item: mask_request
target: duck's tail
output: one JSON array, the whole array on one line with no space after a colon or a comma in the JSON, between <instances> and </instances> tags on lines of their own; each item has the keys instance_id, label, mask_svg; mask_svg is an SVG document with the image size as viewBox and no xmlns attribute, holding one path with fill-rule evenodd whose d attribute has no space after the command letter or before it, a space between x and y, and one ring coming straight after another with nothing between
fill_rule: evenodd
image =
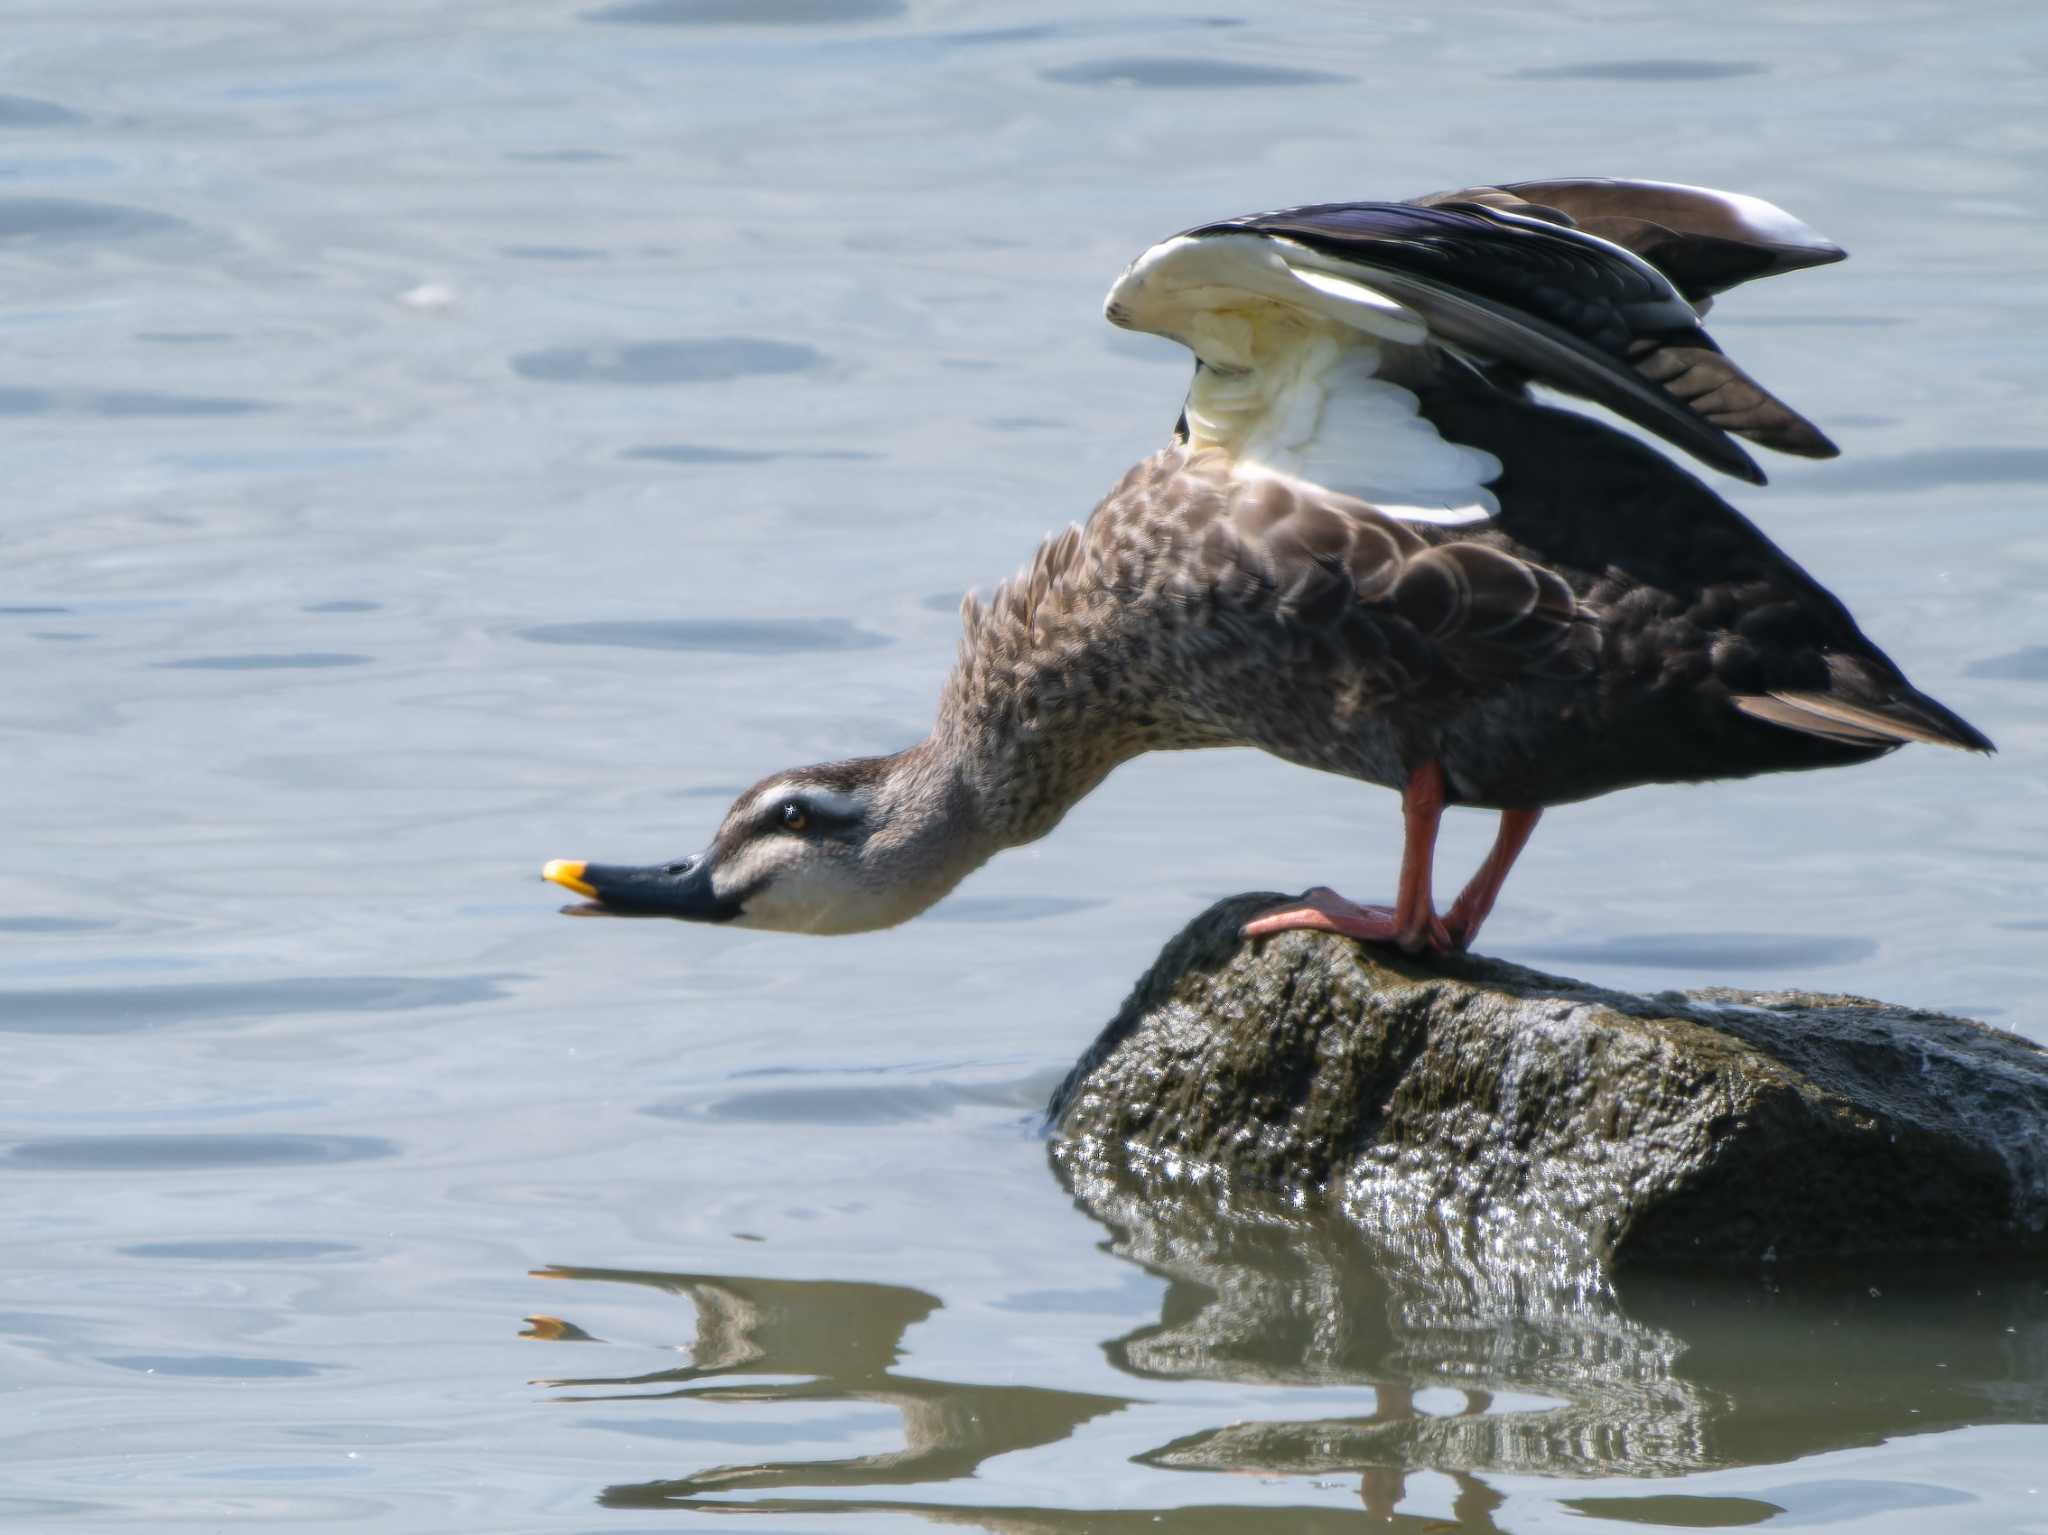
<instances>
[{"instance_id":1,"label":"duck's tail","mask_svg":"<svg viewBox=\"0 0 2048 1535\"><path fill-rule=\"evenodd\" d=\"M1845 744L1888 748L1915 741L1987 754L1997 750L1989 738L1940 702L1901 682L1891 697L1856 698L1830 692L1783 691L1734 695L1730 701L1745 714L1804 733Z\"/></svg>"}]
</instances>

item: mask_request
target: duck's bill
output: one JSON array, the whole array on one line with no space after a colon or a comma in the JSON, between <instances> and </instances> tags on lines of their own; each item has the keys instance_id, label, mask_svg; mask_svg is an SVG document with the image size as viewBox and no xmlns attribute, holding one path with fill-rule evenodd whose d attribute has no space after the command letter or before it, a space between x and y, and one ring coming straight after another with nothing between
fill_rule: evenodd
<instances>
[{"instance_id":1,"label":"duck's bill","mask_svg":"<svg viewBox=\"0 0 2048 1535\"><path fill-rule=\"evenodd\" d=\"M676 863L650 866L615 866L556 859L544 865L541 877L596 903L599 910L620 915L661 916L696 922L728 922L741 914L741 902L721 898L713 891L709 859L701 856Z\"/></svg>"}]
</instances>

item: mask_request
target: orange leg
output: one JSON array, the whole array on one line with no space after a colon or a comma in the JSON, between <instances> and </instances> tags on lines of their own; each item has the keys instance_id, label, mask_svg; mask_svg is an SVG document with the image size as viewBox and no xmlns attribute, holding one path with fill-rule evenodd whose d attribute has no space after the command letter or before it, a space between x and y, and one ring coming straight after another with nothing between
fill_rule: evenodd
<instances>
[{"instance_id":1,"label":"orange leg","mask_svg":"<svg viewBox=\"0 0 2048 1535\"><path fill-rule=\"evenodd\" d=\"M1340 933L1369 941L1395 943L1408 952L1447 951L1455 945L1452 933L1433 911L1432 871L1435 843L1445 799L1445 787L1441 764L1433 760L1413 771L1403 794L1405 836L1400 880L1394 908L1360 906L1319 885L1304 894L1301 900L1259 915L1241 929L1246 937L1258 937L1294 929L1313 929Z\"/></svg>"},{"instance_id":2,"label":"orange leg","mask_svg":"<svg viewBox=\"0 0 2048 1535\"><path fill-rule=\"evenodd\" d=\"M1467 948L1490 912L1509 872L1533 832L1541 814L1540 809L1503 811L1494 845L1481 866L1443 918L1452 946L1461 951Z\"/></svg>"}]
</instances>

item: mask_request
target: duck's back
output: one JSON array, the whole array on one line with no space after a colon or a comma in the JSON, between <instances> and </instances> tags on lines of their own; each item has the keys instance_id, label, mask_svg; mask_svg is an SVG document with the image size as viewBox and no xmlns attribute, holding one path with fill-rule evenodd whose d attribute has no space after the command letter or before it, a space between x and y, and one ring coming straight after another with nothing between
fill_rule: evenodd
<instances>
[{"instance_id":1,"label":"duck's back","mask_svg":"<svg viewBox=\"0 0 2048 1535\"><path fill-rule=\"evenodd\" d=\"M1915 739L1985 751L1990 742L1947 708L1915 689L1840 602L1727 502L1664 455L1590 418L1447 381L1427 394L1429 411L1448 438L1482 445L1502 459L1498 518L1479 537L1565 578L1598 637L1596 665L1569 684L1523 688L1483 698L1444 731L1444 750L1454 792L1472 803L1543 805L1582 799L1639 783L1697 781L1862 762Z\"/></svg>"},{"instance_id":2,"label":"duck's back","mask_svg":"<svg viewBox=\"0 0 2048 1535\"><path fill-rule=\"evenodd\" d=\"M1014 656L1006 669L1043 718L1071 704L1072 729L1123 742L1123 751L1251 745L1314 767L1397 787L1440 730L1484 698L1530 683L1586 676L1597 639L1565 580L1514 553L1501 539L1459 538L1391 516L1355 498L1283 477L1236 475L1224 455L1175 446L1134 467L1100 505L1076 540L1055 542L972 623L977 649Z\"/></svg>"}]
</instances>

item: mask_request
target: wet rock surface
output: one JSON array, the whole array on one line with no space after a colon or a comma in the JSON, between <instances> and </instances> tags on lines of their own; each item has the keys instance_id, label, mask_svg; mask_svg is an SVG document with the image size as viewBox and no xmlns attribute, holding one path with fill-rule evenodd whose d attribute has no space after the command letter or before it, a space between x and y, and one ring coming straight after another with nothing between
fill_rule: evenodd
<instances>
[{"instance_id":1,"label":"wet rock surface","mask_svg":"<svg viewBox=\"0 0 2048 1535\"><path fill-rule=\"evenodd\" d=\"M1880 1254L2048 1254L2048 1053L2019 1037L1967 1020L1844 996L1717 989L1632 996L1478 957L1420 959L1330 935L1298 932L1255 943L1237 936L1243 921L1282 896L1250 893L1216 904L1176 936L1053 1098L1054 1154L1069 1176L1236 1207L1331 1212L1396 1250L1453 1251L1481 1283L1595 1286L1608 1269L1638 1265L1815 1261Z\"/></svg>"}]
</instances>

